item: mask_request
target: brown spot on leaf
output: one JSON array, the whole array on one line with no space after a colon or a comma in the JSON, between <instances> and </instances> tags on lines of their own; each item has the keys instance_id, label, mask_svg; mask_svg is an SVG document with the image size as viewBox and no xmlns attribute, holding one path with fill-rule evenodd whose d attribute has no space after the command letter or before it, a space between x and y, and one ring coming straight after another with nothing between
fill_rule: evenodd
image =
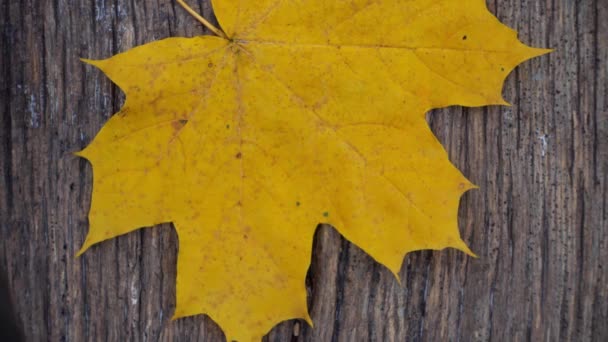
<instances>
[{"instance_id":1,"label":"brown spot on leaf","mask_svg":"<svg viewBox=\"0 0 608 342\"><path fill-rule=\"evenodd\" d=\"M182 119L174 121L171 124L174 129L174 130L178 131L180 130L187 124L188 120Z\"/></svg>"}]
</instances>

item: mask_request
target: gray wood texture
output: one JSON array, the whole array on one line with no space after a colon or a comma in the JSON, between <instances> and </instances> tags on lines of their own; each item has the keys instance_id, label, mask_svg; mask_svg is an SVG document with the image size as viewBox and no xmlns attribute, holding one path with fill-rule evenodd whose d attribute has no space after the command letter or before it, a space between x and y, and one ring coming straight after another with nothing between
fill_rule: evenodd
<instances>
[{"instance_id":1,"label":"gray wood texture","mask_svg":"<svg viewBox=\"0 0 608 342\"><path fill-rule=\"evenodd\" d=\"M555 53L527 62L510 75L504 89L505 98L513 103L512 107L452 108L433 111L428 120L455 164L481 189L464 195L459 216L461 233L479 258L472 258L453 250L415 252L405 258L401 272L404 284L398 285L389 272L331 228L322 226L317 232L307 284L310 289L309 309L316 324L313 329L298 321L285 321L270 332L267 341L608 341L608 0L490 0L488 6L504 23L518 30L522 41L534 46L556 48ZM204 33L202 27L172 0L0 0L0 267L6 274L16 317L28 341L223 341L221 329L203 315L171 321L175 300L177 237L170 225L147 228L98 245L80 258L73 258L86 233L93 171L88 163L69 154L84 147L122 103L125 96L98 71L81 63L78 57L103 58L167 36L191 36ZM206 17L214 19L209 0L189 2Z\"/></svg>"}]
</instances>

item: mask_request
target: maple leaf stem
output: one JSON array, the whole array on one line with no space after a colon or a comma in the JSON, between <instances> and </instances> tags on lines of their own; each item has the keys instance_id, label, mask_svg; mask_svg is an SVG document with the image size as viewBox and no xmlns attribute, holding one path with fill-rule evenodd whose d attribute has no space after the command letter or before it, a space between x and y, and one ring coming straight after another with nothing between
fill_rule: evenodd
<instances>
[{"instance_id":1,"label":"maple leaf stem","mask_svg":"<svg viewBox=\"0 0 608 342\"><path fill-rule=\"evenodd\" d=\"M187 4L182 0L176 0L178 4L179 4L196 19L200 22L206 27L214 33L220 37L227 39L229 38L226 35L222 30L217 28L204 18L195 11Z\"/></svg>"}]
</instances>

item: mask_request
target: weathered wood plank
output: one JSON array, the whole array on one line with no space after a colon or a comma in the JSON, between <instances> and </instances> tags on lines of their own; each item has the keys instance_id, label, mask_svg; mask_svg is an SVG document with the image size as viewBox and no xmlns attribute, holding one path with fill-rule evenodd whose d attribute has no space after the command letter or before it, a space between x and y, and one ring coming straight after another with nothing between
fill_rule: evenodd
<instances>
[{"instance_id":1,"label":"weathered wood plank","mask_svg":"<svg viewBox=\"0 0 608 342\"><path fill-rule=\"evenodd\" d=\"M432 112L429 122L456 165L481 189L465 194L459 215L462 234L480 258L474 259L455 251L410 253L403 263L401 287L389 272L329 227L318 229L309 276L309 305L315 328L293 320L279 325L266 337L270 341L370 341L441 340L460 341L513 340L541 341L552 340L608 341L608 215L608 3L604 0L556 0L543 2L528 0L489 0L489 8L505 23L519 30L521 40L532 45L557 48L553 54L525 63L510 76L503 91L513 106L476 109L451 108ZM102 58L166 36L192 36L206 32L171 0L51 0L0 1L1 34L0 75L0 270L5 270L16 316L28 341L216 341L224 339L221 330L204 315L171 321L174 302L177 238L170 225L148 228L104 243L77 259L73 257L88 230L86 217L90 201L92 171L87 163L69 154L85 146L124 100L124 95L99 72L83 65L78 57ZM208 18L214 18L209 0L200 0L195 8Z\"/></svg>"}]
</instances>

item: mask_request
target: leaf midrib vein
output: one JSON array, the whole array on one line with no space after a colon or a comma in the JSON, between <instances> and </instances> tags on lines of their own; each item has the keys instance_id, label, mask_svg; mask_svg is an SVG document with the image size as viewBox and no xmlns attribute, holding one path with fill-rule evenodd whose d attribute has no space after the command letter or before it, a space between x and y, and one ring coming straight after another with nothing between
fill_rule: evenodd
<instances>
[{"instance_id":1,"label":"leaf midrib vein","mask_svg":"<svg viewBox=\"0 0 608 342\"><path fill-rule=\"evenodd\" d=\"M466 52L508 54L513 52L510 50L478 49L472 49L452 47L430 46L418 46L398 45L376 44L343 44L331 43L329 42L324 44L318 43L304 43L268 40L246 39L235 39L234 42L239 44L248 45L253 45L257 44L262 45L288 46L308 48L325 48L338 49L342 48L363 49L392 49L414 51L421 51L425 50L434 51L455 51Z\"/></svg>"}]
</instances>

